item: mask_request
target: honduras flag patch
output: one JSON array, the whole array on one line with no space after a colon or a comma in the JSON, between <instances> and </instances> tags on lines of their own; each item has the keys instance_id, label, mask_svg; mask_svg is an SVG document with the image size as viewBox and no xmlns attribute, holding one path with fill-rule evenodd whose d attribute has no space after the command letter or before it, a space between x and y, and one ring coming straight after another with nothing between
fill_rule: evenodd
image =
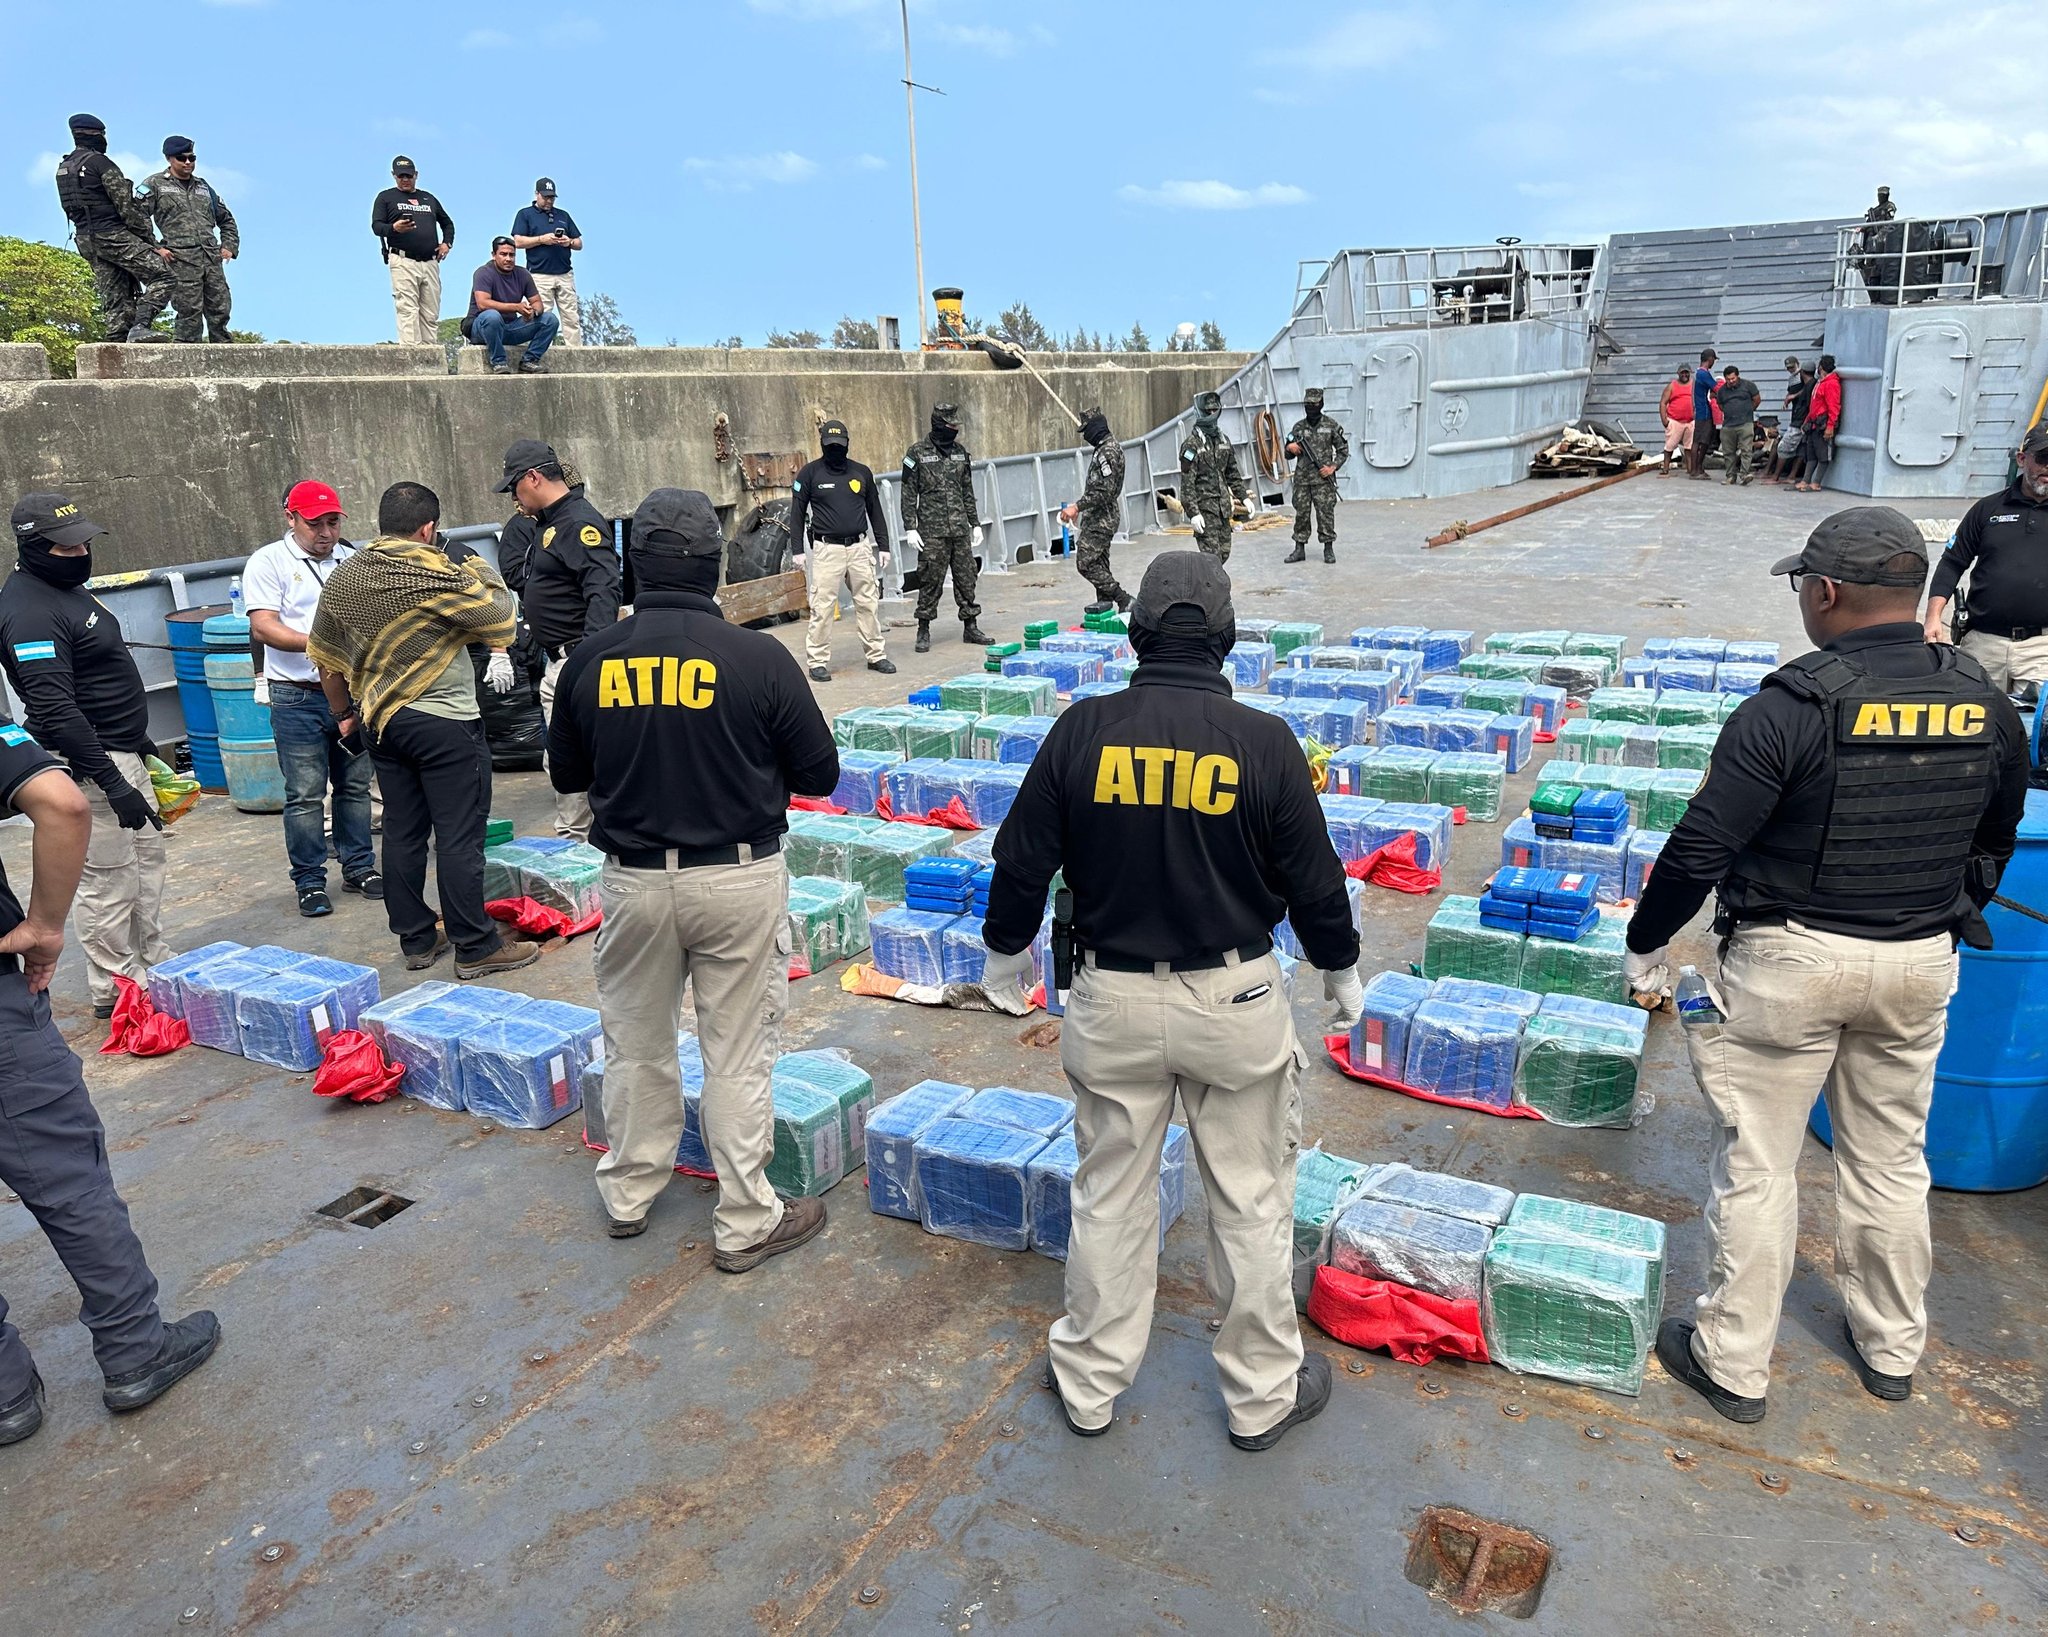
<instances>
[{"instance_id":1,"label":"honduras flag patch","mask_svg":"<svg viewBox=\"0 0 2048 1637\"><path fill-rule=\"evenodd\" d=\"M54 661L56 657L55 644L50 641L18 643L14 646L14 652L17 662L24 663L39 661Z\"/></svg>"}]
</instances>

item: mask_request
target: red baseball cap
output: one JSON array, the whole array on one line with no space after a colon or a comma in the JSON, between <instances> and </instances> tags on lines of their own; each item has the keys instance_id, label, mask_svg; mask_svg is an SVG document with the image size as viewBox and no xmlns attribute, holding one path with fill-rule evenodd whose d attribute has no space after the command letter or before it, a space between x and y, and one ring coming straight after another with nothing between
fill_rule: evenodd
<instances>
[{"instance_id":1,"label":"red baseball cap","mask_svg":"<svg viewBox=\"0 0 2048 1637\"><path fill-rule=\"evenodd\" d=\"M340 498L333 488L323 483L307 480L295 484L286 495L285 509L302 518L311 519L333 514L345 515Z\"/></svg>"}]
</instances>

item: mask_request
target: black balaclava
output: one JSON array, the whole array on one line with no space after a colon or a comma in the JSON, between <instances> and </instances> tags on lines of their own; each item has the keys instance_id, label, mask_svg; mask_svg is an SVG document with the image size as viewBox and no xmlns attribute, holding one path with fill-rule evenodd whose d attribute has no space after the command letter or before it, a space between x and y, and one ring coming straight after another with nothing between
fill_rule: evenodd
<instances>
[{"instance_id":1,"label":"black balaclava","mask_svg":"<svg viewBox=\"0 0 2048 1637\"><path fill-rule=\"evenodd\" d=\"M1140 663L1184 664L1221 672L1227 655L1237 640L1234 620L1215 633L1207 631L1201 611L1190 605L1178 605L1168 610L1157 627L1133 620L1129 628L1129 638Z\"/></svg>"},{"instance_id":2,"label":"black balaclava","mask_svg":"<svg viewBox=\"0 0 2048 1637\"><path fill-rule=\"evenodd\" d=\"M845 472L849 464L848 445L842 442L828 442L821 445L823 461L827 468L835 473Z\"/></svg>"},{"instance_id":3,"label":"black balaclava","mask_svg":"<svg viewBox=\"0 0 2048 1637\"><path fill-rule=\"evenodd\" d=\"M1312 424L1319 424L1323 414L1323 406L1320 400L1311 399L1305 402L1305 418Z\"/></svg>"},{"instance_id":4,"label":"black balaclava","mask_svg":"<svg viewBox=\"0 0 2048 1637\"><path fill-rule=\"evenodd\" d=\"M1090 411L1082 423L1080 430L1085 442L1091 446L1099 448L1109 437L1110 427L1105 414L1099 408Z\"/></svg>"},{"instance_id":5,"label":"black balaclava","mask_svg":"<svg viewBox=\"0 0 2048 1637\"><path fill-rule=\"evenodd\" d=\"M1195 424L1199 429L1213 437L1220 434L1220 397L1210 392L1197 399Z\"/></svg>"},{"instance_id":6,"label":"black balaclava","mask_svg":"<svg viewBox=\"0 0 2048 1637\"><path fill-rule=\"evenodd\" d=\"M932 412L930 425L932 441L941 447L951 446L957 439L959 429L950 406L940 406Z\"/></svg>"},{"instance_id":7,"label":"black balaclava","mask_svg":"<svg viewBox=\"0 0 2048 1637\"><path fill-rule=\"evenodd\" d=\"M726 549L722 528L709 498L701 492L664 488L652 492L635 511L627 560L638 590L693 592L709 598L715 594Z\"/></svg>"},{"instance_id":8,"label":"black balaclava","mask_svg":"<svg viewBox=\"0 0 2048 1637\"><path fill-rule=\"evenodd\" d=\"M632 558L637 588L643 591L687 591L709 597L714 595L718 588L721 560L718 555L688 554L652 541L643 547L637 540Z\"/></svg>"},{"instance_id":9,"label":"black balaclava","mask_svg":"<svg viewBox=\"0 0 2048 1637\"><path fill-rule=\"evenodd\" d=\"M105 153L109 147L105 127L92 116L74 116L68 127L76 146L100 153Z\"/></svg>"},{"instance_id":10,"label":"black balaclava","mask_svg":"<svg viewBox=\"0 0 2048 1637\"><path fill-rule=\"evenodd\" d=\"M18 539L18 563L22 570L53 586L70 589L82 586L93 574L91 547L89 543L84 554L77 556L58 556L47 543L35 537Z\"/></svg>"}]
</instances>

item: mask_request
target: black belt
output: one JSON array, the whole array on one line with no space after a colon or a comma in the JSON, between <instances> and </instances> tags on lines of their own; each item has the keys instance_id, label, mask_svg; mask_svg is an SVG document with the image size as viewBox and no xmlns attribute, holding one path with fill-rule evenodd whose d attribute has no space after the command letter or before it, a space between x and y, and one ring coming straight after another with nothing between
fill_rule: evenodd
<instances>
[{"instance_id":1,"label":"black belt","mask_svg":"<svg viewBox=\"0 0 2048 1637\"><path fill-rule=\"evenodd\" d=\"M21 964L18 956L12 954L0 955L0 975L14 974L21 972Z\"/></svg>"},{"instance_id":2,"label":"black belt","mask_svg":"<svg viewBox=\"0 0 2048 1637\"><path fill-rule=\"evenodd\" d=\"M1968 623L1969 630L2014 641L2028 640L2048 633L2048 626L2019 626L2001 627L1972 617Z\"/></svg>"},{"instance_id":3,"label":"black belt","mask_svg":"<svg viewBox=\"0 0 2048 1637\"><path fill-rule=\"evenodd\" d=\"M318 681L309 682L290 678L277 677L268 679L270 687L283 686L324 693L322 686Z\"/></svg>"},{"instance_id":4,"label":"black belt","mask_svg":"<svg viewBox=\"0 0 2048 1637\"><path fill-rule=\"evenodd\" d=\"M705 848L685 848L654 850L622 850L608 855L616 864L629 869L658 871L738 864L774 856L781 851L780 837L772 837L764 841L745 845L746 858L742 856L743 846L733 845Z\"/></svg>"},{"instance_id":5,"label":"black belt","mask_svg":"<svg viewBox=\"0 0 2048 1637\"><path fill-rule=\"evenodd\" d=\"M846 546L856 545L866 538L865 534L849 537L838 537L820 534L815 534L811 537L818 543Z\"/></svg>"},{"instance_id":6,"label":"black belt","mask_svg":"<svg viewBox=\"0 0 2048 1637\"><path fill-rule=\"evenodd\" d=\"M1162 963L1170 972L1181 973L1211 970L1231 965L1233 955L1238 963L1250 962L1268 954L1273 947L1270 938L1262 938L1232 951L1187 957L1160 962L1090 949L1085 952L1084 960L1102 970L1126 973L1153 973Z\"/></svg>"}]
</instances>

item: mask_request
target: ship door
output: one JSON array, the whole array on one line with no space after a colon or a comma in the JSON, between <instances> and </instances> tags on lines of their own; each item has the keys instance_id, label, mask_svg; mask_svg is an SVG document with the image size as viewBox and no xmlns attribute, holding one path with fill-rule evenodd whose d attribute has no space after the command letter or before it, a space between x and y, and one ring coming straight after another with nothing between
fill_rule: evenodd
<instances>
[{"instance_id":1,"label":"ship door","mask_svg":"<svg viewBox=\"0 0 2048 1637\"><path fill-rule=\"evenodd\" d=\"M1948 461L1966 439L1968 369L1971 353L1968 333L1959 325L1942 321L1911 326L1899 336L1893 364L1886 449L1891 461L1901 467L1937 466Z\"/></svg>"},{"instance_id":2,"label":"ship door","mask_svg":"<svg viewBox=\"0 0 2048 1637\"><path fill-rule=\"evenodd\" d=\"M1412 344L1389 341L1372 347L1363 372L1363 426L1358 430L1367 463L1376 469L1398 469L1412 463L1417 451L1419 413L1421 404L1419 351Z\"/></svg>"}]
</instances>

